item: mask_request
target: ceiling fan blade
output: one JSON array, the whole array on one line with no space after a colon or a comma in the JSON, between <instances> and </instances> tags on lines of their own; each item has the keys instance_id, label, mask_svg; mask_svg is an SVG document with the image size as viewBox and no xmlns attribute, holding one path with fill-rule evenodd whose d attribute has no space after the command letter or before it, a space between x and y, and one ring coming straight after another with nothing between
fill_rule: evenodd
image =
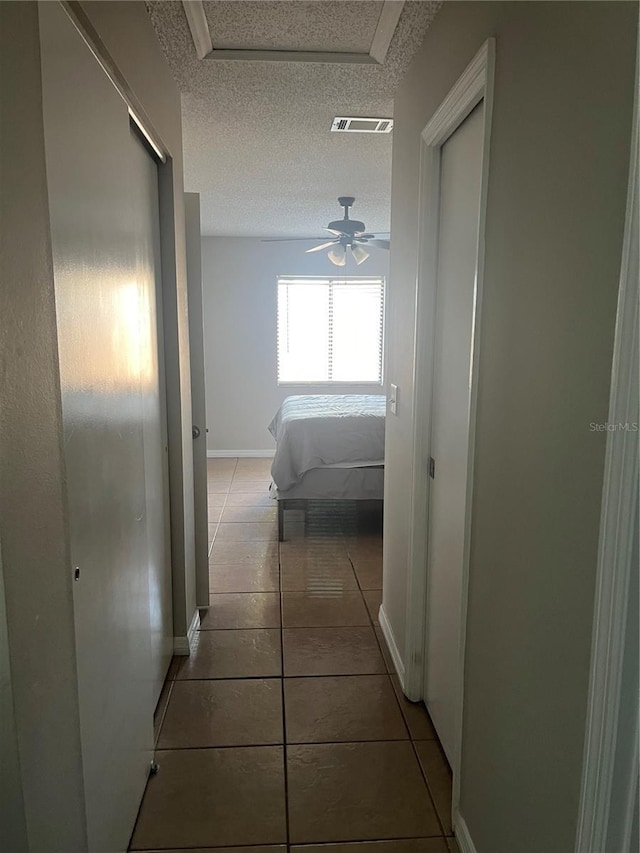
<instances>
[{"instance_id":1,"label":"ceiling fan blade","mask_svg":"<svg viewBox=\"0 0 640 853\"><path fill-rule=\"evenodd\" d=\"M355 239L365 241L375 238L376 235L372 233L358 233Z\"/></svg>"},{"instance_id":2,"label":"ceiling fan blade","mask_svg":"<svg viewBox=\"0 0 640 853\"><path fill-rule=\"evenodd\" d=\"M306 250L305 249L306 253L311 253L316 252L337 244L340 241L336 240L332 240Z\"/></svg>"},{"instance_id":3,"label":"ceiling fan blade","mask_svg":"<svg viewBox=\"0 0 640 853\"><path fill-rule=\"evenodd\" d=\"M325 230L334 235L339 237L344 232L341 232L335 229L330 228L326 227Z\"/></svg>"},{"instance_id":4,"label":"ceiling fan blade","mask_svg":"<svg viewBox=\"0 0 640 853\"><path fill-rule=\"evenodd\" d=\"M372 239L367 242L366 246L371 246L383 249L390 249L390 239Z\"/></svg>"},{"instance_id":5,"label":"ceiling fan blade","mask_svg":"<svg viewBox=\"0 0 640 853\"><path fill-rule=\"evenodd\" d=\"M260 242L280 242L303 241L313 241L320 240L324 239L324 235L321 237L303 237L281 238L262 238Z\"/></svg>"}]
</instances>

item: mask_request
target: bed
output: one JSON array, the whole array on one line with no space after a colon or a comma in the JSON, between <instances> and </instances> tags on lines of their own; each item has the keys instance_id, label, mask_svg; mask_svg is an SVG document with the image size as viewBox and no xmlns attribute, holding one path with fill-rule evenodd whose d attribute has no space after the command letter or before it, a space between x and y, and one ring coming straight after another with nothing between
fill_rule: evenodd
<instances>
[{"instance_id":1,"label":"bed","mask_svg":"<svg viewBox=\"0 0 640 853\"><path fill-rule=\"evenodd\" d=\"M276 450L271 470L273 481L270 494L278 501L278 527L280 542L284 534L284 512L292 502L325 500L338 501L382 501L384 485L384 444L386 397L382 395L296 395L285 399L269 426L269 430L276 441Z\"/></svg>"}]
</instances>

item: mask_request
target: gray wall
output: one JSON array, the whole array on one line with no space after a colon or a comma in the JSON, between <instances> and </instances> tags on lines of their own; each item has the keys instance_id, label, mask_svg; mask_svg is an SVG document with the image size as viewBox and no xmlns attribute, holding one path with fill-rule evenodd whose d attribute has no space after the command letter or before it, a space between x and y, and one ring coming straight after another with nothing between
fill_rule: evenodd
<instances>
[{"instance_id":1,"label":"gray wall","mask_svg":"<svg viewBox=\"0 0 640 853\"><path fill-rule=\"evenodd\" d=\"M589 422L606 420L627 179L637 16L635 3L451 3L441 9L397 94L394 128L391 283L387 316L388 381L400 385L399 417L387 419L384 607L401 650L404 645L409 504L414 309L417 256L418 173L421 130L486 38L496 37L496 79L486 227L485 289L482 321L465 686L461 810L479 853L566 853L573 849L582 760L605 437L589 430Z\"/></svg>"},{"instance_id":2,"label":"gray wall","mask_svg":"<svg viewBox=\"0 0 640 853\"><path fill-rule=\"evenodd\" d=\"M0 549L0 825L2 829L3 844L13 853L26 853L28 845L22 788L12 686L3 573L2 566L2 555Z\"/></svg>"},{"instance_id":3,"label":"gray wall","mask_svg":"<svg viewBox=\"0 0 640 853\"><path fill-rule=\"evenodd\" d=\"M34 3L0 3L1 100L2 268L0 295L0 346L2 370L2 404L0 408L0 520L12 688L29 848L40 851L82 851L86 844L75 659L70 562L68 544L53 282L45 169L37 9Z\"/></svg>"},{"instance_id":4,"label":"gray wall","mask_svg":"<svg viewBox=\"0 0 640 853\"><path fill-rule=\"evenodd\" d=\"M321 393L376 393L375 386L278 386L276 379L276 338L277 296L276 280L279 275L321 276L352 275L387 275L389 252L372 249L370 258L358 267L354 264L345 270L334 266L323 253L304 254L312 243L264 243L258 238L203 237L203 270L208 447L210 451L237 450L273 450L274 442L266 428L286 395Z\"/></svg>"}]
</instances>

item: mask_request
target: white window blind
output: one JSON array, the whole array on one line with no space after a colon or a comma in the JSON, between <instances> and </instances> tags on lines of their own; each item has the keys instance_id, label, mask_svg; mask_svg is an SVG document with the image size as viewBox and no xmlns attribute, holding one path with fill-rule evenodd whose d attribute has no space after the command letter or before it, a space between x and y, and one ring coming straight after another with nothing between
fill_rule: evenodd
<instances>
[{"instance_id":1,"label":"white window blind","mask_svg":"<svg viewBox=\"0 0 640 853\"><path fill-rule=\"evenodd\" d=\"M302 278L280 277L277 284L278 312L277 346L278 350L278 381L282 383L367 383L381 383L383 354L384 278Z\"/></svg>"}]
</instances>

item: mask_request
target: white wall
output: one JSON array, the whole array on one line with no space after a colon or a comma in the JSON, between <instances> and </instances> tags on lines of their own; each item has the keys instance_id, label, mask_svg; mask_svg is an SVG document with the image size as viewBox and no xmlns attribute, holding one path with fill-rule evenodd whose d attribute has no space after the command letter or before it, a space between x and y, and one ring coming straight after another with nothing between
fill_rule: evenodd
<instances>
[{"instance_id":1,"label":"white wall","mask_svg":"<svg viewBox=\"0 0 640 853\"><path fill-rule=\"evenodd\" d=\"M372 248L370 258L358 267L354 264L345 270L330 264L324 253L304 254L310 243L264 243L258 238L203 237L203 271L208 451L257 450L273 450L274 441L266 428L283 399L291 394L360 393L384 393L371 385L317 386L278 386L276 379L276 328L277 306L276 280L279 275L387 275L389 252Z\"/></svg>"},{"instance_id":2,"label":"white wall","mask_svg":"<svg viewBox=\"0 0 640 853\"><path fill-rule=\"evenodd\" d=\"M496 38L495 94L486 226L486 249L474 483L461 788L461 809L479 853L569 853L574 847L584 739L605 435L589 432L590 421L606 421L628 171L637 17L637 3L444 3L398 91L394 111L391 280L388 314L388 380L401 388L398 417L388 417L384 557L384 606L402 653L405 628L413 367L420 132L487 37Z\"/></svg>"}]
</instances>

